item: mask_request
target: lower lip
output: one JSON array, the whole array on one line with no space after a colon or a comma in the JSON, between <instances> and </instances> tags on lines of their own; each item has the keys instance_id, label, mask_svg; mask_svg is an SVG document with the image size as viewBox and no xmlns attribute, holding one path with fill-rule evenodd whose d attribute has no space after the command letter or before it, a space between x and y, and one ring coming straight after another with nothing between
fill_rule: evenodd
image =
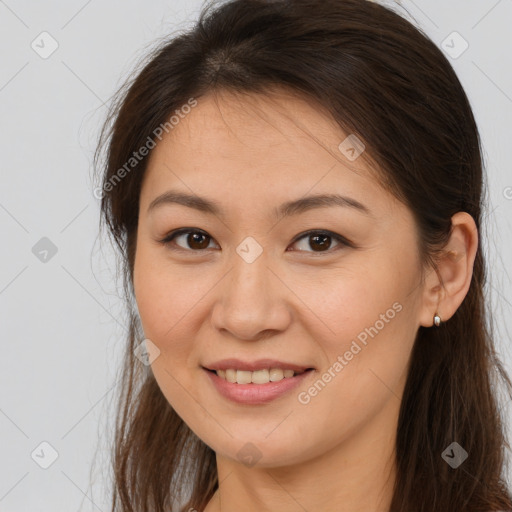
<instances>
[{"instance_id":1,"label":"lower lip","mask_svg":"<svg viewBox=\"0 0 512 512\"><path fill-rule=\"evenodd\" d=\"M279 381L262 384L243 384L231 383L220 377L214 372L204 369L220 394L229 399L238 403L255 405L267 403L279 397L295 388L311 375L314 370L308 370L300 374L293 377L285 378Z\"/></svg>"}]
</instances>

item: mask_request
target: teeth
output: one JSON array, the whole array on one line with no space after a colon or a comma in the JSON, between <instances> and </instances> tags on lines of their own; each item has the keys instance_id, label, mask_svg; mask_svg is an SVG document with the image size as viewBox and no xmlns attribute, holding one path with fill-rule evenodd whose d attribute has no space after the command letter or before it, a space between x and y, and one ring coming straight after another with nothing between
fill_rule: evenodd
<instances>
[{"instance_id":1,"label":"teeth","mask_svg":"<svg viewBox=\"0 0 512 512\"><path fill-rule=\"evenodd\" d=\"M236 381L236 377L237 373L236 370L230 369L229 369L225 371L225 377L227 381L231 383L235 383Z\"/></svg>"},{"instance_id":2,"label":"teeth","mask_svg":"<svg viewBox=\"0 0 512 512\"><path fill-rule=\"evenodd\" d=\"M270 377L269 370L265 369L261 370L260 370L252 372L246 372L250 374L249 378L251 383L258 384L262 384L267 383L270 381ZM239 375L240 373L238 370L237 374ZM239 382L238 380L237 378L237 382Z\"/></svg>"},{"instance_id":3,"label":"teeth","mask_svg":"<svg viewBox=\"0 0 512 512\"><path fill-rule=\"evenodd\" d=\"M236 373L236 382L239 384L250 384L251 382L252 372L248 371L242 371L238 370Z\"/></svg>"},{"instance_id":4,"label":"teeth","mask_svg":"<svg viewBox=\"0 0 512 512\"><path fill-rule=\"evenodd\" d=\"M284 372L282 369L274 368L270 369L269 376L269 380L272 381L278 381L283 379L284 377Z\"/></svg>"},{"instance_id":5,"label":"teeth","mask_svg":"<svg viewBox=\"0 0 512 512\"><path fill-rule=\"evenodd\" d=\"M294 372L294 370L288 369L270 368L272 369L266 369L258 370L253 372L249 371L231 369L223 370L216 370L217 375L231 383L246 384L252 383L255 384L265 384L269 382L276 382L281 380L284 378L289 378L304 372Z\"/></svg>"}]
</instances>

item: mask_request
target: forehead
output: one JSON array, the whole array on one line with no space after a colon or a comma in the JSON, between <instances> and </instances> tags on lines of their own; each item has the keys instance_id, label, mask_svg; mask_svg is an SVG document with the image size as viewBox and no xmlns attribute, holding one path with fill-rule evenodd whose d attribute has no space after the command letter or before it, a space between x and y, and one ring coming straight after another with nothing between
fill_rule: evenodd
<instances>
[{"instance_id":1,"label":"forehead","mask_svg":"<svg viewBox=\"0 0 512 512\"><path fill-rule=\"evenodd\" d=\"M177 145L183 144L190 151L200 155L204 153L216 154L220 144L224 151L231 150L238 157L242 157L243 152L261 157L270 150L274 159L281 151L296 154L327 151L339 156L333 150L346 135L322 106L296 93L279 90L266 93L236 93L225 91L220 91L203 96L189 114L185 115L166 137Z\"/></svg>"},{"instance_id":2,"label":"forehead","mask_svg":"<svg viewBox=\"0 0 512 512\"><path fill-rule=\"evenodd\" d=\"M269 201L273 203L313 193L338 192L355 196L385 194L376 177L362 157L351 160L339 148L350 134L344 133L331 116L318 104L296 94L278 90L269 94L236 94L224 91L201 97L189 112L181 115L179 121L162 139L152 151L143 185L143 202L151 201L151 197L170 187L206 196L222 192L221 201L232 202L237 199L245 204Z\"/></svg>"}]
</instances>

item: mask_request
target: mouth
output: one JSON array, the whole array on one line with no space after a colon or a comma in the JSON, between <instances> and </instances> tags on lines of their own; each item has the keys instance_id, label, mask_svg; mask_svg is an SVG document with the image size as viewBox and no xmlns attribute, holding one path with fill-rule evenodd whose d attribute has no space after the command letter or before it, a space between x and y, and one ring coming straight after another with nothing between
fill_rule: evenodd
<instances>
[{"instance_id":1,"label":"mouth","mask_svg":"<svg viewBox=\"0 0 512 512\"><path fill-rule=\"evenodd\" d=\"M263 385L274 382L278 382L299 376L309 372L314 371L314 368L297 369L273 367L259 369L254 371L231 368L223 369L213 369L202 367L207 371L214 374L221 379L231 384L246 385L250 384L255 385Z\"/></svg>"},{"instance_id":2,"label":"mouth","mask_svg":"<svg viewBox=\"0 0 512 512\"><path fill-rule=\"evenodd\" d=\"M238 404L254 406L267 404L277 398L290 396L291 391L302 384L307 385L306 383L315 372L313 367L295 371L288 368L287 376L284 375L285 371L278 372L273 370L280 370L274 368L249 371L231 369L217 370L201 367L208 380L222 397Z\"/></svg>"}]
</instances>

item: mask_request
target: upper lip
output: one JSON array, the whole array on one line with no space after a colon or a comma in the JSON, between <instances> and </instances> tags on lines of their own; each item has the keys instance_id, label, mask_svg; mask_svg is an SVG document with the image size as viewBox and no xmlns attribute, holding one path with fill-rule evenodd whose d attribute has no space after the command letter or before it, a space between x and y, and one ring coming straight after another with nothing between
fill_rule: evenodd
<instances>
[{"instance_id":1,"label":"upper lip","mask_svg":"<svg viewBox=\"0 0 512 512\"><path fill-rule=\"evenodd\" d=\"M299 372L312 368L312 366L303 365L271 359L260 359L253 361L244 361L234 358L223 359L204 366L207 370L223 370L232 369L250 371L255 371L265 369L277 368L285 370L286 369L290 369Z\"/></svg>"}]
</instances>

